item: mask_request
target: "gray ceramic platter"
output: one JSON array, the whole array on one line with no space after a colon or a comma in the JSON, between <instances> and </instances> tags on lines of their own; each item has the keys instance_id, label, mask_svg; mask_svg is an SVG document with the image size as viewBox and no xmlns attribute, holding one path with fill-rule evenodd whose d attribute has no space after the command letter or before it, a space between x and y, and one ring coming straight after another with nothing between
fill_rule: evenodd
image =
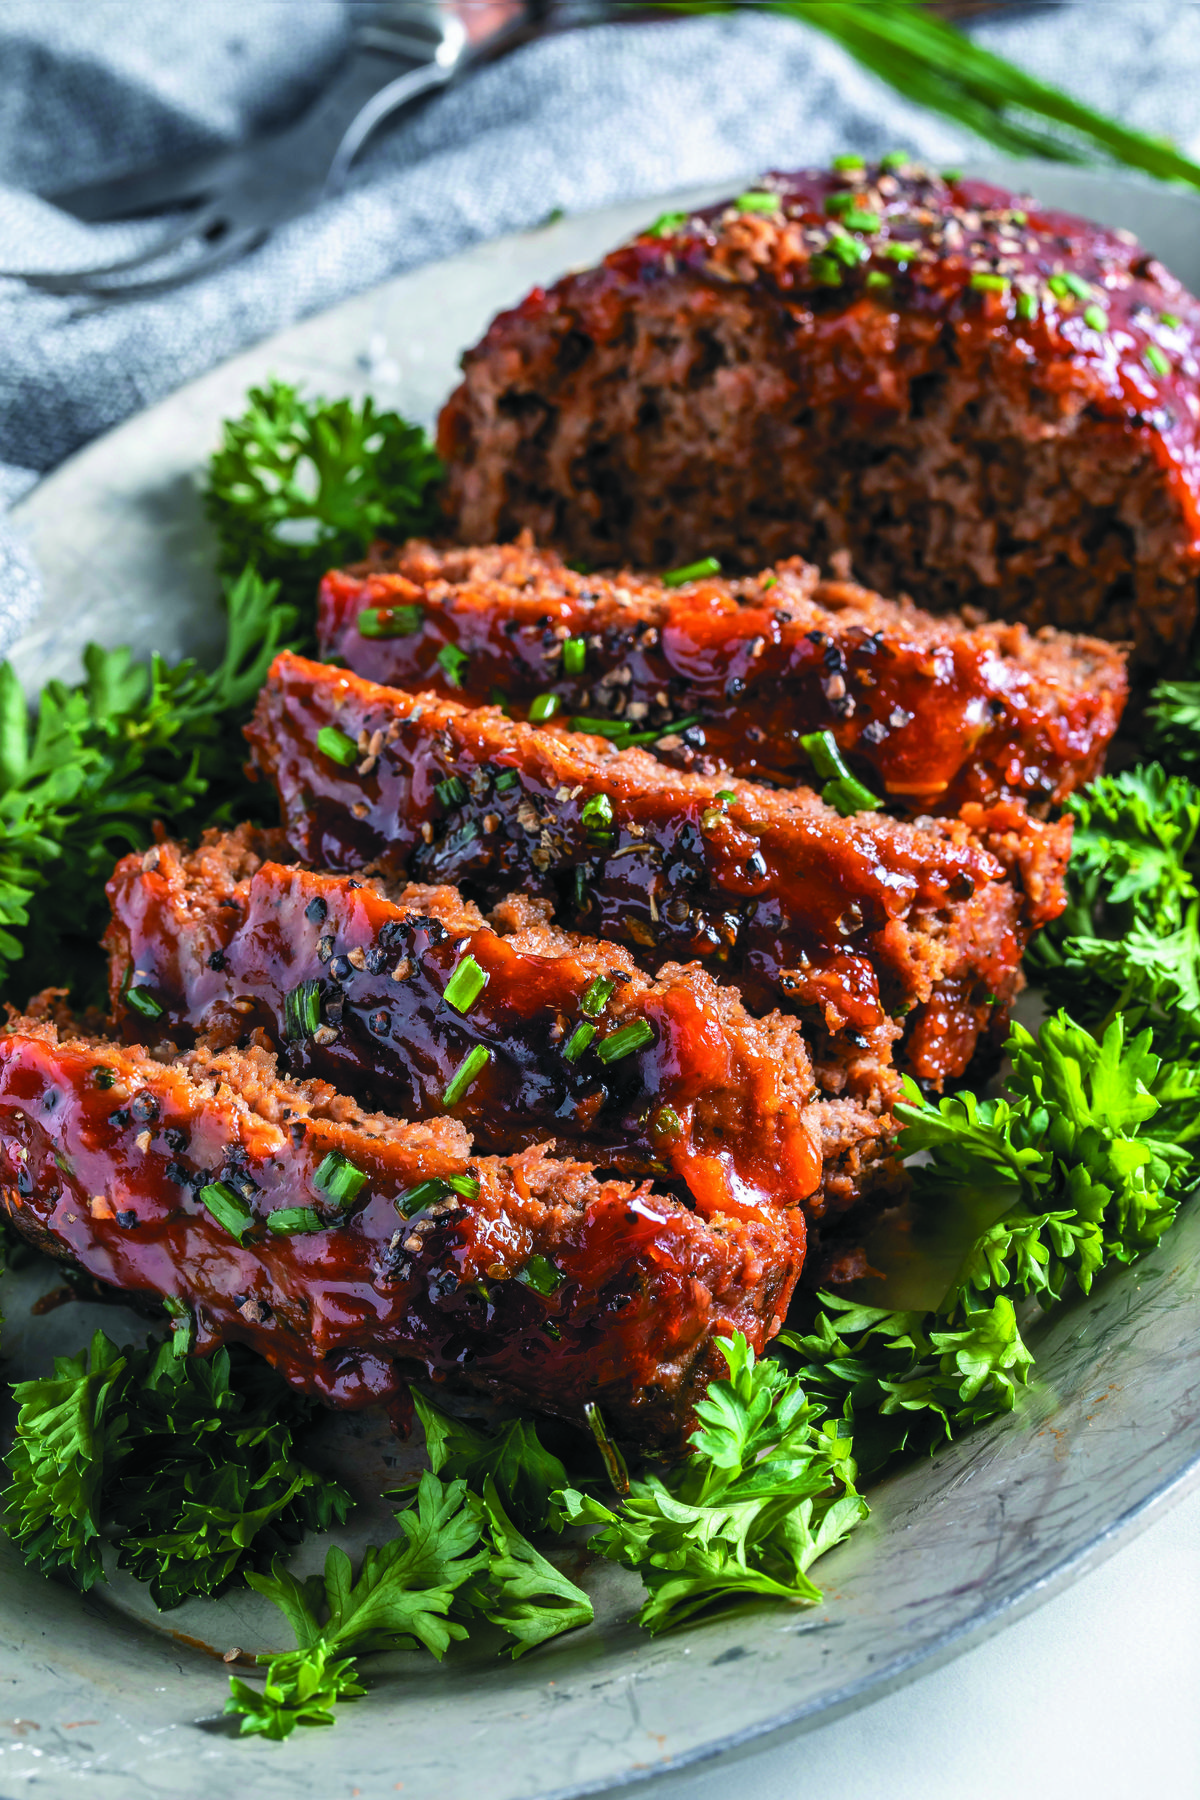
<instances>
[{"instance_id":1,"label":"gray ceramic platter","mask_svg":"<svg viewBox=\"0 0 1200 1800\"><path fill-rule=\"evenodd\" d=\"M753 1611L654 1641L636 1628L637 1579L602 1564L582 1572L596 1603L596 1625L514 1665L464 1652L440 1666L415 1654L376 1661L369 1699L346 1709L335 1732L303 1732L283 1746L234 1739L220 1716L227 1674L212 1651L284 1647L280 1620L249 1593L159 1616L120 1578L85 1599L29 1573L5 1540L0 1551L0 1795L33 1789L65 1796L86 1785L90 1800L168 1793L175 1800L250 1791L259 1800L405 1795L406 1800L536 1800L595 1793L829 1719L940 1663L1076 1578L1200 1479L1200 1212L1193 1208L1155 1254L1030 1331L1040 1378L1011 1417L882 1482L873 1492L871 1522L819 1566L826 1597L818 1609ZM328 394L365 392L429 422L454 381L457 358L501 305L603 251L661 209L712 197L692 191L562 221L538 232L497 241L387 284L252 349L91 445L37 488L17 511L47 580L45 613L17 648L17 663L32 692L52 675L75 678L88 639L177 655L211 650L218 638L210 551L198 500L198 477L224 416L238 412L247 387L273 374ZM1200 287L1200 201L1126 180L1018 164L996 178L1110 223L1130 227L1192 287ZM9 1378L46 1370L51 1354L76 1351L98 1323L123 1342L145 1329L130 1313L76 1304L35 1316L30 1304L58 1282L41 1263L0 1283ZM369 1417L322 1426L322 1452L366 1498L415 1455ZM387 1528L387 1515L364 1503L358 1541ZM318 1567L323 1546L309 1543L300 1566Z\"/></svg>"}]
</instances>

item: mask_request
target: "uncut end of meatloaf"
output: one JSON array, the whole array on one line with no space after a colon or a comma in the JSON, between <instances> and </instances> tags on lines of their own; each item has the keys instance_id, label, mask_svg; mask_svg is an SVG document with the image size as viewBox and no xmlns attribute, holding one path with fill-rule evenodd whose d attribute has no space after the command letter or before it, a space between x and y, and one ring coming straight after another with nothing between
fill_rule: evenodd
<instances>
[{"instance_id":1,"label":"uncut end of meatloaf","mask_svg":"<svg viewBox=\"0 0 1200 1800\"><path fill-rule=\"evenodd\" d=\"M1057 804L1098 773L1124 707L1128 686L1123 652L1099 639L952 614L936 618L905 601L889 601L848 579L822 580L817 569L795 557L739 581L710 575L672 586L637 571L580 574L525 534L514 544L448 550L415 541L348 570L327 573L320 590L318 636L322 650L371 680L483 702L501 690L513 715L525 718L532 699L553 696L559 718L582 717L647 738L655 755L673 766L786 784L813 779L803 735L828 730L855 773L897 810L954 813L965 803L1019 797L1039 805Z\"/></svg>"},{"instance_id":2,"label":"uncut end of meatloaf","mask_svg":"<svg viewBox=\"0 0 1200 1800\"><path fill-rule=\"evenodd\" d=\"M693 1403L722 1361L713 1339L741 1329L759 1350L778 1329L803 1261L805 1224L798 1210L771 1220L702 1219L649 1185L600 1180L586 1163L555 1160L538 1146L510 1159L474 1157L469 1136L455 1120L413 1125L365 1111L323 1082L288 1082L265 1051L195 1052L163 1063L138 1046L67 1036L48 1023L18 1018L0 1038L0 1206L22 1236L119 1291L188 1308L200 1354L225 1341L241 1341L265 1356L292 1384L343 1408L387 1401L414 1375L484 1390L580 1422L586 1401L597 1400L617 1432L650 1449L680 1448L691 1424Z\"/></svg>"},{"instance_id":3,"label":"uncut end of meatloaf","mask_svg":"<svg viewBox=\"0 0 1200 1800\"><path fill-rule=\"evenodd\" d=\"M441 413L438 446L449 467L448 501L460 539L475 543L507 538L526 526L576 560L670 567L710 554L743 569L798 552L820 561L848 546L861 579L885 593L911 592L933 610L975 604L990 615L1134 640L1144 663L1184 651L1195 621L1200 548L1198 302L1126 232L1097 226L976 181L947 182L913 165L768 175L761 186L778 205L749 211L727 203L666 224L500 315L463 361L464 380Z\"/></svg>"},{"instance_id":4,"label":"uncut end of meatloaf","mask_svg":"<svg viewBox=\"0 0 1200 1800\"><path fill-rule=\"evenodd\" d=\"M516 888L551 901L558 922L629 944L643 967L697 958L738 984L753 1011L784 1005L830 1037L830 1055L866 1053L882 1088L896 1038L911 1072L935 1082L964 1071L980 1031L1004 1013L1018 987L1021 954L1031 931L1061 911L1071 824L1035 822L1019 802L964 809L963 817L902 821L869 811L844 818L806 788L777 791L729 777L679 773L643 753L581 734L560 734L512 721L496 708L473 708L364 681L345 671L286 654L276 659L247 733L258 766L277 788L293 849L307 861L346 871L376 862L423 879L452 881L487 905Z\"/></svg>"},{"instance_id":5,"label":"uncut end of meatloaf","mask_svg":"<svg viewBox=\"0 0 1200 1800\"><path fill-rule=\"evenodd\" d=\"M195 852L167 841L121 860L110 882L110 990L116 1029L130 1042L146 1034L146 1004L157 1008L154 1030L175 1046L219 1048L257 1044L277 1055L290 1074L328 1079L339 1091L408 1119L453 1116L472 1134L476 1151L510 1155L552 1137L560 1154L578 1154L624 1176L658 1174L676 1183L701 1216L748 1216L801 1204L809 1221L894 1195L903 1182L892 1148L894 1122L880 1104L822 1096L799 1022L776 1012L755 1019L731 986L720 984L700 965L665 964L650 978L624 947L561 931L548 921L548 907L520 894L502 901L489 922L454 889L334 875L263 860L273 836L244 825L228 835L211 831ZM443 1096L465 1058L482 1050L489 1060L449 1108ZM610 1059L633 1031L637 1048ZM465 969L474 977L471 989L454 988Z\"/></svg>"}]
</instances>

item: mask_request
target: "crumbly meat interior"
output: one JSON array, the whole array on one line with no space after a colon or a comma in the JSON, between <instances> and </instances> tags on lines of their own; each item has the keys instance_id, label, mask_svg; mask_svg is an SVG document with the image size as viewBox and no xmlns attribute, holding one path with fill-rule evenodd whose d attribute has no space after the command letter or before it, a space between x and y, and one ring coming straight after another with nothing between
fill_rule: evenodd
<instances>
[{"instance_id":1,"label":"crumbly meat interior","mask_svg":"<svg viewBox=\"0 0 1200 1800\"><path fill-rule=\"evenodd\" d=\"M918 169L775 175L779 213L750 217L732 205L707 209L656 239L647 235L499 317L464 361L464 381L442 411L438 443L449 466L448 507L463 542L509 538L525 527L575 560L669 568L707 554L745 570L796 552L820 561L848 548L860 578L888 593L912 592L929 608L976 605L990 615L1135 640L1139 658L1152 664L1186 648L1196 616L1200 563L1194 374L1200 311L1194 298L1132 239L977 183L948 184ZM846 236L837 209L849 202L873 217L870 233Z\"/></svg>"}]
</instances>

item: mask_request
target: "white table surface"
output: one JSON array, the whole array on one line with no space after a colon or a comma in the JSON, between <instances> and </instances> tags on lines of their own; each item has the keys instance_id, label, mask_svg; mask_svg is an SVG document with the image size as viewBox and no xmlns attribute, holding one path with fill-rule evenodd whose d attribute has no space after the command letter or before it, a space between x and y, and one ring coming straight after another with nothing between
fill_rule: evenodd
<instances>
[{"instance_id":1,"label":"white table surface","mask_svg":"<svg viewBox=\"0 0 1200 1800\"><path fill-rule=\"evenodd\" d=\"M1041 1800L1042 1796L1096 1800L1191 1800L1200 1795L1200 1492L1194 1492L1098 1569L989 1640L875 1704L768 1749L654 1781L632 1792L649 1800L905 1800Z\"/></svg>"}]
</instances>

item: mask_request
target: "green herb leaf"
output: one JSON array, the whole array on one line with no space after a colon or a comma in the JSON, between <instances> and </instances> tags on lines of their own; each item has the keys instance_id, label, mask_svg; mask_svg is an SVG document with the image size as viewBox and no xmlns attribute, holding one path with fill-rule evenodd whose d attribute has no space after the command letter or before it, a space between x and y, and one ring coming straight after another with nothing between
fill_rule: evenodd
<instances>
[{"instance_id":1,"label":"green herb leaf","mask_svg":"<svg viewBox=\"0 0 1200 1800\"><path fill-rule=\"evenodd\" d=\"M463 1015L468 1011L485 987L489 978L472 955L468 954L457 965L443 992L443 997L446 1003Z\"/></svg>"},{"instance_id":2,"label":"green herb leaf","mask_svg":"<svg viewBox=\"0 0 1200 1800\"><path fill-rule=\"evenodd\" d=\"M240 1243L255 1221L255 1217L249 1205L224 1181L216 1181L199 1188L197 1198L220 1224Z\"/></svg>"},{"instance_id":3,"label":"green herb leaf","mask_svg":"<svg viewBox=\"0 0 1200 1800\"><path fill-rule=\"evenodd\" d=\"M295 387L274 379L264 387L251 389L245 414L224 426L221 446L211 459L205 498L206 512L217 534L221 571L231 574L253 563L265 579L279 581L284 597L310 609L318 582L327 569L357 560L377 536L398 540L437 529L437 492L443 469L424 431L393 412L378 410L373 401L305 399Z\"/></svg>"},{"instance_id":4,"label":"green herb leaf","mask_svg":"<svg viewBox=\"0 0 1200 1800\"><path fill-rule=\"evenodd\" d=\"M700 1424L692 1439L695 1455L665 1473L632 1480L629 1495L612 1509L570 1487L558 1498L560 1524L599 1524L588 1549L638 1571L648 1592L638 1619L651 1632L661 1631L716 1608L761 1596L812 1605L822 1596L805 1572L819 1555L839 1541L867 1512L854 1487L854 1466L837 1422L822 1427L819 1409L810 1405L798 1381L772 1359L757 1360L743 1336L717 1341L729 1366L729 1379L713 1381L696 1409Z\"/></svg>"},{"instance_id":5,"label":"green herb leaf","mask_svg":"<svg viewBox=\"0 0 1200 1800\"><path fill-rule=\"evenodd\" d=\"M220 1349L208 1361L179 1356L173 1342L120 1351L100 1332L85 1353L56 1360L54 1377L16 1385L17 1434L6 1461L13 1479L3 1498L5 1527L29 1560L48 1574L62 1574L85 1589L102 1579L101 1525L112 1519L120 1566L147 1582L156 1605L170 1608L191 1596L213 1597L294 1545L308 1529L324 1529L345 1518L351 1501L345 1491L298 1460L293 1447L293 1434L317 1409L295 1394L259 1359L240 1349Z\"/></svg>"},{"instance_id":6,"label":"green herb leaf","mask_svg":"<svg viewBox=\"0 0 1200 1800\"><path fill-rule=\"evenodd\" d=\"M350 1206L366 1182L368 1176L340 1152L328 1152L314 1173L314 1184L333 1203L344 1208Z\"/></svg>"}]
</instances>

